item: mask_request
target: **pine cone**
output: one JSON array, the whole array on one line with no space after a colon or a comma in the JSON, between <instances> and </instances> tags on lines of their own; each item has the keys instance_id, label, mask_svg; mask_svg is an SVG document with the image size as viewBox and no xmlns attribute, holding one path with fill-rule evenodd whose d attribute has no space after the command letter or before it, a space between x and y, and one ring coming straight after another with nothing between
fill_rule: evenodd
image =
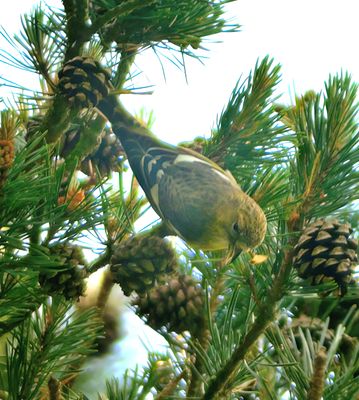
<instances>
[{"instance_id":1,"label":"pine cone","mask_svg":"<svg viewBox=\"0 0 359 400\"><path fill-rule=\"evenodd\" d=\"M66 63L63 68L58 74L59 78L59 87L61 91L69 100L77 105L84 107L95 107L103 98L108 96L110 85L109 81L110 77L110 73L97 61L89 57L83 57L77 56Z\"/></svg>"},{"instance_id":2,"label":"pine cone","mask_svg":"<svg viewBox=\"0 0 359 400\"><path fill-rule=\"evenodd\" d=\"M49 295L59 294L63 295L66 299L76 299L83 295L86 289L85 278L87 277L87 273L85 267L86 264L81 247L66 243L53 246L50 250L50 254L53 255L54 259L62 264L65 270L51 272L47 271L39 274L39 283Z\"/></svg>"},{"instance_id":3,"label":"pine cone","mask_svg":"<svg viewBox=\"0 0 359 400\"><path fill-rule=\"evenodd\" d=\"M145 292L154 286L158 282L162 282L172 273L176 270L177 264L177 259L174 250L166 240L156 236L135 236L115 246L111 261L111 269L114 281L120 285L125 295L129 296L133 290L140 294Z\"/></svg>"},{"instance_id":4,"label":"pine cone","mask_svg":"<svg viewBox=\"0 0 359 400\"><path fill-rule=\"evenodd\" d=\"M338 284L340 295L344 295L347 290L347 285L353 281L352 274L354 265L357 263L358 259L356 251L358 242L350 237L352 230L349 224L341 224L336 220L326 221L322 219L309 225L303 232L295 248L295 255L293 261L294 265L298 270L299 277L306 278L312 277L312 284L315 285L328 280L333 280Z\"/></svg>"},{"instance_id":5,"label":"pine cone","mask_svg":"<svg viewBox=\"0 0 359 400\"><path fill-rule=\"evenodd\" d=\"M14 142L13 138L9 138L9 139L0 140L0 187L2 187L5 183L7 178L8 172L13 163L15 157Z\"/></svg>"},{"instance_id":6,"label":"pine cone","mask_svg":"<svg viewBox=\"0 0 359 400\"><path fill-rule=\"evenodd\" d=\"M2 169L6 168L10 168L14 160L15 155L14 146L14 140L12 139L8 139L6 140L0 140L0 168Z\"/></svg>"},{"instance_id":7,"label":"pine cone","mask_svg":"<svg viewBox=\"0 0 359 400\"><path fill-rule=\"evenodd\" d=\"M101 141L99 145L96 150L92 154L85 158L81 164L81 171L88 175L91 175L91 172L89 168L89 164L92 163L95 168L97 168L101 175L102 176L109 176L112 170L116 172L121 170L121 159L123 159L125 154L121 144L118 138L114 135L110 129L105 129L103 133Z\"/></svg>"},{"instance_id":8,"label":"pine cone","mask_svg":"<svg viewBox=\"0 0 359 400\"><path fill-rule=\"evenodd\" d=\"M156 286L143 296L138 297L134 303L137 307L137 315L146 317L148 325L156 330L162 327L166 327L170 331L180 332L187 331L194 333L202 327L204 316L204 295L202 287L190 276L182 275L181 276L173 278L168 282L160 286Z\"/></svg>"}]
</instances>

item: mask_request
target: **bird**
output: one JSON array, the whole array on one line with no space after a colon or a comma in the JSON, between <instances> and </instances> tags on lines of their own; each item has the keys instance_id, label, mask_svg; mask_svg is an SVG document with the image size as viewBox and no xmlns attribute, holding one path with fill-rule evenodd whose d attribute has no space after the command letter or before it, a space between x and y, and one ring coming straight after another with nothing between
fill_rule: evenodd
<instances>
[{"instance_id":1,"label":"bird","mask_svg":"<svg viewBox=\"0 0 359 400\"><path fill-rule=\"evenodd\" d=\"M205 251L226 250L226 255L223 262L227 264L234 261L242 251L250 251L262 243L265 236L267 224L264 212L256 202L240 188L232 174L201 154L187 148L171 145L160 140L147 130L136 127L121 124L113 128L114 132L120 140L132 171L143 190L150 204L162 220L169 232L180 237L191 247Z\"/></svg>"}]
</instances>

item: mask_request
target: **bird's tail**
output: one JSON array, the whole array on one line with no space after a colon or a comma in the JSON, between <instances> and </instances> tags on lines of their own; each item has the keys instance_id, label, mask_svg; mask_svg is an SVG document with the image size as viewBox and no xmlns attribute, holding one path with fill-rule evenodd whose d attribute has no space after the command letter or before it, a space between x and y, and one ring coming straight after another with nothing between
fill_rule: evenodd
<instances>
[{"instance_id":1,"label":"bird's tail","mask_svg":"<svg viewBox=\"0 0 359 400\"><path fill-rule=\"evenodd\" d=\"M150 130L140 124L132 115L127 112L119 101L115 97L110 97L101 102L98 108L107 118L111 123L113 132L120 141L127 156L128 161L133 172L142 188L146 191L151 185L148 181L148 177L145 170L147 166L146 163L152 158L149 154L151 149L163 147L163 144L159 145L159 140L152 134Z\"/></svg>"},{"instance_id":2,"label":"bird's tail","mask_svg":"<svg viewBox=\"0 0 359 400\"><path fill-rule=\"evenodd\" d=\"M119 139L130 162L133 161L140 163L143 158L148 150L156 145L155 139L148 135L140 131L134 127L121 126L115 125L112 129L115 134Z\"/></svg>"},{"instance_id":3,"label":"bird's tail","mask_svg":"<svg viewBox=\"0 0 359 400\"><path fill-rule=\"evenodd\" d=\"M127 155L129 156L129 151L134 158L141 157L146 153L149 148L157 146L158 141L151 131L139 123L122 105L114 96L112 96L105 99L98 107L111 123L113 131L120 141Z\"/></svg>"}]
</instances>

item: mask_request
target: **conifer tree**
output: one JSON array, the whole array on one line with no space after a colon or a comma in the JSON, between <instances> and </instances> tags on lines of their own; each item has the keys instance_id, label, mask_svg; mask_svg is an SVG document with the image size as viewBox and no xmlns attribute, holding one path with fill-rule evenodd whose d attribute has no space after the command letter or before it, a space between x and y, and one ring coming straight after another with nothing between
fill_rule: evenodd
<instances>
[{"instance_id":1,"label":"conifer tree","mask_svg":"<svg viewBox=\"0 0 359 400\"><path fill-rule=\"evenodd\" d=\"M0 398L9 400L54 399L86 399L74 385L86 357L107 349L104 340L112 340L113 319L104 312L111 287L119 285L130 300L133 311L168 341L167 353L149 353L147 367L126 371L122 381L110 380L101 399L270 399L349 400L359 396L359 313L357 309L359 292L354 270L358 262L358 242L359 145L357 85L345 71L328 77L322 92L309 91L295 98L294 104L279 104L277 86L280 80L280 66L269 56L257 61L248 77L239 80L209 137L182 144L206 156L231 173L245 192L258 202L268 218L267 237L254 254L243 254L231 264L223 266L221 252L189 251L172 247L165 237L161 224L138 233L133 226L147 206L134 179L128 191L124 182L130 170L115 127L120 123L133 130L139 125L152 136L151 123L129 113L122 105L122 98L135 90L126 82L139 52L151 48L180 64L185 57L199 57L197 52L203 41L220 32L232 32L240 28L228 22L223 11L228 0L130 0L63 0L63 9L53 9L42 4L21 17L22 31L12 37L2 29L1 40L12 45L12 51L0 50L0 61L9 67L33 72L40 82L36 92L1 78L12 90L15 101L3 101L0 131L0 331L1 337ZM86 279L102 267L106 269L99 296L93 307L78 307L78 302L86 293ZM83 256L86 248L99 249L93 261Z\"/></svg>"}]
</instances>

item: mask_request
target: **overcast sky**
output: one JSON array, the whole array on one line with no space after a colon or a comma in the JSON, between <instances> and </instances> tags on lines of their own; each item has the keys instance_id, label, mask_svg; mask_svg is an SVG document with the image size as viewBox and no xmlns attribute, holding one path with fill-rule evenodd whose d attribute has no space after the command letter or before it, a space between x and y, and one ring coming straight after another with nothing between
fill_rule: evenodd
<instances>
[{"instance_id":1,"label":"overcast sky","mask_svg":"<svg viewBox=\"0 0 359 400\"><path fill-rule=\"evenodd\" d=\"M330 73L348 70L357 82L359 77L359 58L357 52L357 44L359 33L357 18L359 11L359 0L303 0L299 1L287 0L238 0L228 6L228 16L241 25L241 32L221 35L222 43L204 44L210 50L204 65L194 60L188 59L186 63L188 84L183 73L165 61L166 80L164 79L160 63L151 51L142 53L136 60L136 68L143 71L135 84L153 85L154 94L150 96L126 96L125 103L132 112L143 106L149 111L154 109L156 121L153 129L161 138L174 143L209 133L218 115L225 105L240 75L246 76L257 60L268 54L282 65L282 82L277 93L284 93L286 100L309 89L321 90ZM0 15L0 24L10 31L16 31L19 26L19 14L28 11L37 0L17 0L7 3ZM0 65L0 74L18 80L21 76L18 71L10 73L4 65ZM52 0L45 3L61 7L61 0ZM27 77L24 82L28 83Z\"/></svg>"}]
</instances>

